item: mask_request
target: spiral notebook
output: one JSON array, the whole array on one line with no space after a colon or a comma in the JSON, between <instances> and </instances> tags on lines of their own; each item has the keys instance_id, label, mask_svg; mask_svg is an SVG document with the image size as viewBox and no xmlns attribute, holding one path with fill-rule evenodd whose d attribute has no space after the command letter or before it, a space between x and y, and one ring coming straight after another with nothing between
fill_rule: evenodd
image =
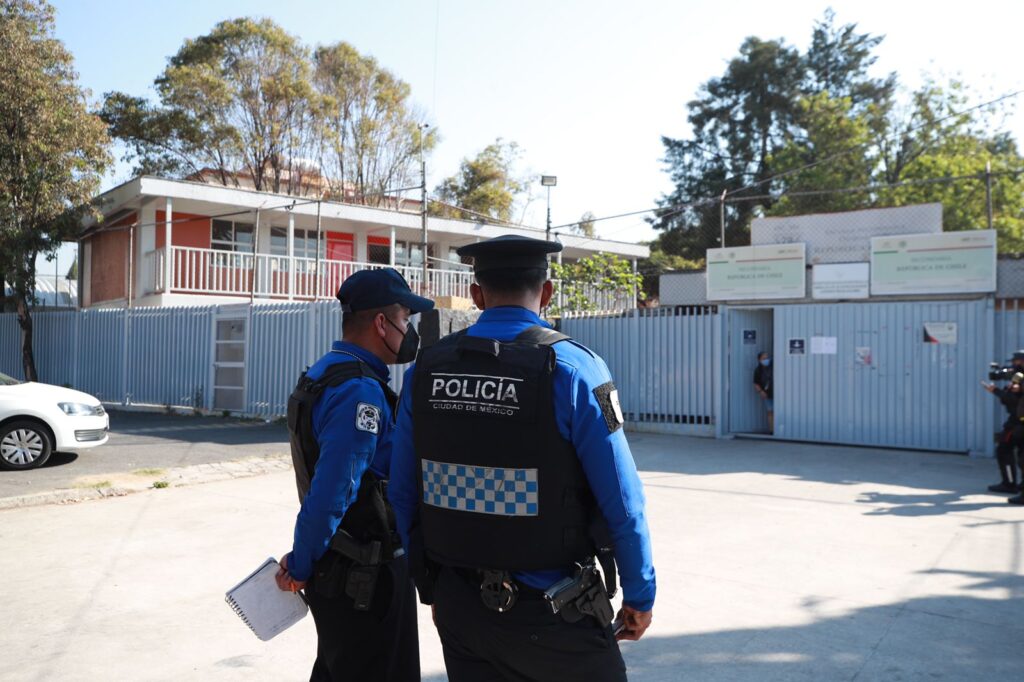
<instances>
[{"instance_id":1,"label":"spiral notebook","mask_svg":"<svg viewBox=\"0 0 1024 682\"><path fill-rule=\"evenodd\" d=\"M300 620L306 615L308 608L304 600L299 593L286 592L279 589L276 583L275 576L279 568L278 561L269 557L261 566L225 594L225 600L242 620L256 635L261 641L268 641Z\"/></svg>"}]
</instances>

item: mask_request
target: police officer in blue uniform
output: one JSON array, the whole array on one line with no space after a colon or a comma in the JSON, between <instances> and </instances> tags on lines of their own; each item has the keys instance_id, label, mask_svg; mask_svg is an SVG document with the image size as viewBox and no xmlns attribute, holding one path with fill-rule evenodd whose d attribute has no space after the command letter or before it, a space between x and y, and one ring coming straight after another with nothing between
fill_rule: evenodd
<instances>
[{"instance_id":1,"label":"police officer in blue uniform","mask_svg":"<svg viewBox=\"0 0 1024 682\"><path fill-rule=\"evenodd\" d=\"M386 501L385 483L389 473L393 412L397 398L388 386L388 364L413 361L420 340L408 316L433 308L433 301L414 295L401 275L394 268L358 272L345 280L336 294L342 305L343 339L302 375L288 402L288 419L292 453L301 507L296 520L292 551L283 557L277 579L281 590L304 590L317 628L317 654L310 681L369 680L403 682L420 680L415 596L406 559L394 527L394 518Z\"/></svg>"},{"instance_id":2,"label":"police officer in blue uniform","mask_svg":"<svg viewBox=\"0 0 1024 682\"><path fill-rule=\"evenodd\" d=\"M470 288L475 304L484 311L474 325L422 351L407 375L398 411L389 494L421 600L432 605L451 682L490 680L625 680L626 674L617 639L639 640L651 622L656 585L643 491L622 427L623 418L614 384L605 363L591 351L549 327L538 315L553 295L547 275L547 256L562 249L558 243L509 235L462 247L458 254L473 257L477 283ZM616 618L609 599L615 588L615 564L623 587L623 606Z\"/></svg>"}]
</instances>

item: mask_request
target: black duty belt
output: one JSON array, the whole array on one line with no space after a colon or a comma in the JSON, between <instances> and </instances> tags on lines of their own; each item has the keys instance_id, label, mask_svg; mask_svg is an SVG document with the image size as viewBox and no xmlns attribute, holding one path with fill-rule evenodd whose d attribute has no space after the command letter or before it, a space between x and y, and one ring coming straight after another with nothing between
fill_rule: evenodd
<instances>
[{"instance_id":1,"label":"black duty belt","mask_svg":"<svg viewBox=\"0 0 1024 682\"><path fill-rule=\"evenodd\" d=\"M454 572L469 584L479 587L481 599L486 607L500 613L510 611L519 599L530 600L544 600L550 605L552 612L559 615L568 622L575 622L587 616L595 618L603 626L611 622L614 612L607 592L595 564L578 564L574 573L545 590L534 588L513 579L508 571L453 568Z\"/></svg>"}]
</instances>

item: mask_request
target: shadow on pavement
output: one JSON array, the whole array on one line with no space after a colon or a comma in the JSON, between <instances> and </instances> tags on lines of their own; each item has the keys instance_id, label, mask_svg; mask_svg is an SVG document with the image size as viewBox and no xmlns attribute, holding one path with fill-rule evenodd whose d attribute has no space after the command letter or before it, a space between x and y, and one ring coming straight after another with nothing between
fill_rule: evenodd
<instances>
[{"instance_id":1,"label":"shadow on pavement","mask_svg":"<svg viewBox=\"0 0 1024 682\"><path fill-rule=\"evenodd\" d=\"M1010 495L999 495L982 491L960 492L943 492L931 494L899 494L875 492L864 493L856 501L874 506L881 505L892 505L887 507L880 507L864 513L870 516L897 516L912 517L940 515L952 512L965 512L978 511L994 507L1004 508L1010 506L1007 501ZM985 494L991 495L991 501L981 502L963 502L964 497Z\"/></svg>"},{"instance_id":2,"label":"shadow on pavement","mask_svg":"<svg viewBox=\"0 0 1024 682\"><path fill-rule=\"evenodd\" d=\"M1024 586L1024 576L1007 573L967 573L961 574L978 580L967 588L998 592L985 598L972 596L926 597L883 606L874 606L823 616L816 614L820 602L810 599L805 606L812 621L804 625L723 630L675 636L657 636L657 606L653 628L642 641L622 645L630 679L651 682L718 680L759 682L801 680L887 680L944 679L961 681L1015 679L1023 662L1020 651L1024 628L1018 618ZM423 682L444 682L445 675L424 676ZM690 622L690 626L699 630L700 622ZM953 571L931 571L935 573L961 573Z\"/></svg>"},{"instance_id":3,"label":"shadow on pavement","mask_svg":"<svg viewBox=\"0 0 1024 682\"><path fill-rule=\"evenodd\" d=\"M72 452L53 452L50 457L40 468L42 469L59 467L73 463L79 458L79 454Z\"/></svg>"}]
</instances>

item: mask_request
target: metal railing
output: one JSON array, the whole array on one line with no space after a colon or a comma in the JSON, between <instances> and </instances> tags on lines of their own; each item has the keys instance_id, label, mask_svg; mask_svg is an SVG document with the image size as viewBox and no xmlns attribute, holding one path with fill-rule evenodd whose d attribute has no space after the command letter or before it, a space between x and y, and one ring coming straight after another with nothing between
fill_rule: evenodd
<instances>
[{"instance_id":1,"label":"metal railing","mask_svg":"<svg viewBox=\"0 0 1024 682\"><path fill-rule=\"evenodd\" d=\"M170 288L166 286L166 247L160 247L143 255L142 294L165 293L252 297L261 299L307 301L332 299L343 281L357 271L390 267L385 264L351 261L323 260L180 246L171 246ZM471 270L429 268L426 287L421 266L395 265L396 269L405 277L413 291L435 297L445 296L470 298L470 286L475 281ZM575 283L564 286L555 280L558 310L563 311L575 309L570 302L582 296L587 302L585 309L605 312L626 310L634 306L633 291L605 290L589 284Z\"/></svg>"},{"instance_id":2,"label":"metal railing","mask_svg":"<svg viewBox=\"0 0 1024 682\"><path fill-rule=\"evenodd\" d=\"M265 254L255 254L193 247L171 246L171 286L165 287L165 246L144 255L146 293L179 293L236 296L255 296L261 298L297 300L331 300L343 281L357 271L389 267L385 264L349 261L321 260ZM413 290L435 296L452 296L468 298L473 275L469 270L429 269L427 287L423 286L422 269L417 266L400 266L394 266L407 280Z\"/></svg>"}]
</instances>

